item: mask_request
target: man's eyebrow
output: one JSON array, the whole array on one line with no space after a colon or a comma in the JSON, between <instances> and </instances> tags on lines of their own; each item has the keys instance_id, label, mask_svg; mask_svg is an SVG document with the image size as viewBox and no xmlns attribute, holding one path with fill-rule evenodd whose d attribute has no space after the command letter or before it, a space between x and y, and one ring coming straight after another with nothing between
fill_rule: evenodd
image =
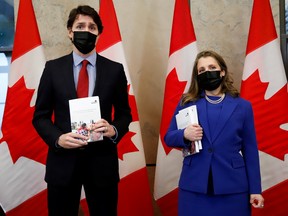
<instances>
[{"instance_id":1,"label":"man's eyebrow","mask_svg":"<svg viewBox=\"0 0 288 216\"><path fill-rule=\"evenodd\" d=\"M86 25L86 24L86 22L77 22L74 24L79 25ZM88 23L87 25L90 26L97 26L97 24L93 23Z\"/></svg>"},{"instance_id":2,"label":"man's eyebrow","mask_svg":"<svg viewBox=\"0 0 288 216\"><path fill-rule=\"evenodd\" d=\"M77 22L74 24L85 24L85 22Z\"/></svg>"}]
</instances>

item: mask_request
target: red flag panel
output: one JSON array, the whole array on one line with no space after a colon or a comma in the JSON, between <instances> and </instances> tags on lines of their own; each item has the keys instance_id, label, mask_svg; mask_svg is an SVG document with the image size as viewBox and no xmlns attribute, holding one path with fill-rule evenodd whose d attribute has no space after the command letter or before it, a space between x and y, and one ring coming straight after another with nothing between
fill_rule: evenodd
<instances>
[{"instance_id":1,"label":"red flag panel","mask_svg":"<svg viewBox=\"0 0 288 216\"><path fill-rule=\"evenodd\" d=\"M287 82L284 69L283 62L278 59L282 59L277 39L277 35L272 12L269 0L254 0L252 12L248 39L246 53L246 57L241 88L241 96L251 102L253 107L256 133L259 150L267 154L260 154L262 174L262 185L264 189L263 195L265 200L265 205L264 209L252 209L253 216L264 215L275 215L280 216L288 215L288 209L285 205L284 200L287 200L287 181L280 181L288 175L283 163L285 156L288 152L288 131L281 127L288 123L288 113L286 112L288 104ZM271 170L278 170L275 173Z\"/></svg>"},{"instance_id":2,"label":"red flag panel","mask_svg":"<svg viewBox=\"0 0 288 216\"><path fill-rule=\"evenodd\" d=\"M35 15L32 3L32 0L20 0L19 5L17 22L16 23L16 27L14 41L14 45L12 55L12 61L13 61L29 51L34 48L42 44L41 41L39 33Z\"/></svg>"}]
</instances>

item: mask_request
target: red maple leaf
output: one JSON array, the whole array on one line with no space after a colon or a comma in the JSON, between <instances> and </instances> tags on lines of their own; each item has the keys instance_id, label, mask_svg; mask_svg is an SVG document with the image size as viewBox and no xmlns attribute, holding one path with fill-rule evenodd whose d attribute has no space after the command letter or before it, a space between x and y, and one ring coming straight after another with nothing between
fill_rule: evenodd
<instances>
[{"instance_id":1,"label":"red maple leaf","mask_svg":"<svg viewBox=\"0 0 288 216\"><path fill-rule=\"evenodd\" d=\"M139 151L131 139L136 133L129 131L120 141L117 146L118 148L118 158L122 160L123 160L123 155L127 153L138 151ZM137 108L135 97L134 95L130 94L129 93L131 87L130 83L128 86L127 84L128 94L128 100L130 108L131 108L132 122L139 121L138 113ZM114 118L114 107L112 111L112 115Z\"/></svg>"},{"instance_id":2,"label":"red maple leaf","mask_svg":"<svg viewBox=\"0 0 288 216\"><path fill-rule=\"evenodd\" d=\"M288 123L288 115L287 111L288 103L288 98L287 87L286 85L270 98L266 101L264 97L267 87L269 83L262 83L259 76L259 72L257 69L246 81L242 81L241 90L241 96L245 98L251 102L253 107L255 123L256 132L258 145L259 150L278 158L284 161L284 157L288 152L288 131L281 129L282 124Z\"/></svg>"},{"instance_id":3,"label":"red maple leaf","mask_svg":"<svg viewBox=\"0 0 288 216\"><path fill-rule=\"evenodd\" d=\"M132 118L132 122L137 121L139 121L138 112L136 102L135 95L128 94L128 99L131 110ZM129 83L128 88L128 93L129 93L131 86Z\"/></svg>"},{"instance_id":4,"label":"red maple leaf","mask_svg":"<svg viewBox=\"0 0 288 216\"><path fill-rule=\"evenodd\" d=\"M117 146L118 150L118 158L122 160L123 160L123 155L127 153L139 151L135 145L134 144L131 138L137 133L135 133L130 131L125 134L125 135L118 144Z\"/></svg>"},{"instance_id":5,"label":"red maple leaf","mask_svg":"<svg viewBox=\"0 0 288 216\"><path fill-rule=\"evenodd\" d=\"M2 130L3 136L0 140L0 143L6 141L9 147L10 152L12 159L15 164L19 157L23 156L44 164L45 164L47 151L48 147L47 146L37 133L32 124L32 119L34 111L34 107L30 107L30 102L33 94L35 90L26 88L24 79L22 76L12 87L8 88L7 96L4 113L2 126Z\"/></svg>"},{"instance_id":6,"label":"red maple leaf","mask_svg":"<svg viewBox=\"0 0 288 216\"><path fill-rule=\"evenodd\" d=\"M139 151L131 139L136 133L129 131L129 132L125 134L125 135L118 144L117 146L118 148L118 158L122 160L123 160L123 155L127 153ZM132 122L139 121L137 107L136 103L135 96L131 94L128 94L128 96L129 105L131 109L132 118ZM128 93L129 93L131 87L130 83L127 87L128 87Z\"/></svg>"},{"instance_id":7,"label":"red maple leaf","mask_svg":"<svg viewBox=\"0 0 288 216\"><path fill-rule=\"evenodd\" d=\"M163 147L167 155L173 149L169 147L165 144L164 140L164 137L168 129L170 122L181 97L184 91L187 81L179 81L177 74L175 67L168 75L166 79L163 107L162 113L162 117L160 129L160 136Z\"/></svg>"}]
</instances>

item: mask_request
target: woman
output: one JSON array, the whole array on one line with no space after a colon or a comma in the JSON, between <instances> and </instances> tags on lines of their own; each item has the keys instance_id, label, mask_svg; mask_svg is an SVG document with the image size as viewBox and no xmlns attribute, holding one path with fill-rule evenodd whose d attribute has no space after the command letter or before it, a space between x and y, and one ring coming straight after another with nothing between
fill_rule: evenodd
<instances>
[{"instance_id":1,"label":"woman","mask_svg":"<svg viewBox=\"0 0 288 216\"><path fill-rule=\"evenodd\" d=\"M184 94L176 110L164 139L167 145L171 147L189 148L194 151L194 142L201 140L202 148L198 153L194 153L184 157L182 170L179 183L179 199L178 210L179 216L189 215L198 216L220 215L223 216L247 216L251 215L251 205L256 208L264 208L264 200L261 194L261 181L258 152L254 124L253 113L251 103L239 97L239 93L233 85L233 81L228 71L227 66L223 58L218 54L212 51L203 51L198 54L194 64L191 84L187 93ZM196 105L198 113L199 124L192 124L183 129L177 129L176 115L179 111L192 105Z\"/></svg>"}]
</instances>

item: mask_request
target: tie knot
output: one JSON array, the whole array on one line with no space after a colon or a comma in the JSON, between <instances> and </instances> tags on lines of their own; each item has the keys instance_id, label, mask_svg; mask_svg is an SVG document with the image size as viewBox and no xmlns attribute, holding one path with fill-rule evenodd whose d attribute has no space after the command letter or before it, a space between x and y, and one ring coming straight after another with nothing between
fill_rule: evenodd
<instances>
[{"instance_id":1,"label":"tie knot","mask_svg":"<svg viewBox=\"0 0 288 216\"><path fill-rule=\"evenodd\" d=\"M82 67L86 67L89 62L88 60L83 60L82 63Z\"/></svg>"}]
</instances>

